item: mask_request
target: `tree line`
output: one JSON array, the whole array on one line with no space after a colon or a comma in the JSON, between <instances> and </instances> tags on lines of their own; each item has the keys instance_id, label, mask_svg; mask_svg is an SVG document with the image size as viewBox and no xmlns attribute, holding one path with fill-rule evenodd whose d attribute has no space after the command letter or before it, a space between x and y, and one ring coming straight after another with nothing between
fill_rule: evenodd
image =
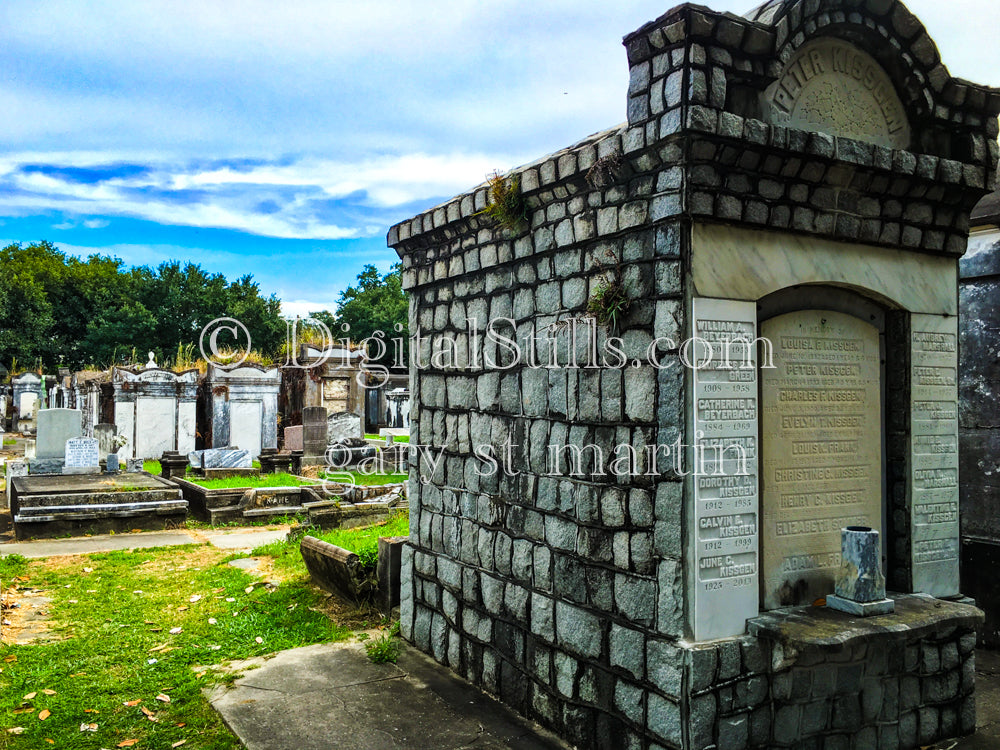
<instances>
[{"instance_id":1,"label":"tree line","mask_svg":"<svg viewBox=\"0 0 1000 750\"><path fill-rule=\"evenodd\" d=\"M154 267L127 267L120 259L95 254L84 260L63 252L48 241L28 245L12 244L0 250L0 365L9 368L52 371L59 366L74 369L146 362L146 352L153 351L161 365L172 364L179 351L198 354L198 340L203 327L216 318L229 317L239 320L252 332L254 349L265 359L279 359L286 340L286 325L277 296L265 296L250 274L229 282L224 275L209 273L194 262L169 261ZM356 285L341 294L336 312L313 313L339 329L346 323L351 326L351 339L360 340L368 329L390 329L398 322L406 325L406 298L399 284L398 268L381 276L373 266L366 266Z\"/></svg>"}]
</instances>

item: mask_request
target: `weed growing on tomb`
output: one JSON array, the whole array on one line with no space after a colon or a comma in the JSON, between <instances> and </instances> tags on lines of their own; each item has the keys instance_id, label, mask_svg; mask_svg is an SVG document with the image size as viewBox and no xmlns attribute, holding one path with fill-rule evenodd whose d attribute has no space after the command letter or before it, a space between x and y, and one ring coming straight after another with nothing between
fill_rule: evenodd
<instances>
[{"instance_id":1,"label":"weed growing on tomb","mask_svg":"<svg viewBox=\"0 0 1000 750\"><path fill-rule=\"evenodd\" d=\"M374 663L397 662L400 646L398 639L399 629L399 623L395 622L387 629L383 630L379 636L366 642L365 647L369 660Z\"/></svg>"},{"instance_id":2,"label":"weed growing on tomb","mask_svg":"<svg viewBox=\"0 0 1000 750\"><path fill-rule=\"evenodd\" d=\"M0 745L14 750L44 748L124 747L131 739L136 747L171 747L185 739L187 747L234 750L240 746L201 692L228 677L216 666L293 647L346 639L351 632L320 612L325 597L304 581L271 579L278 585L266 586L242 570L225 565L226 553L209 546L191 546L165 549L125 551L30 562L10 556L0 559L0 574L6 586L17 576L19 588L40 590L53 601L48 608L51 634L60 640L28 645L9 645L0 656Z\"/></svg>"},{"instance_id":3,"label":"weed growing on tomb","mask_svg":"<svg viewBox=\"0 0 1000 750\"><path fill-rule=\"evenodd\" d=\"M601 271L598 283L593 289L587 304L587 313L596 320L599 324L606 325L611 333L619 331L621 320L628 311L631 303L623 282L620 259L609 255L609 259L614 263L609 269L601 260L595 259L595 263Z\"/></svg>"},{"instance_id":4,"label":"weed growing on tomb","mask_svg":"<svg viewBox=\"0 0 1000 750\"><path fill-rule=\"evenodd\" d=\"M604 280L597 286L588 301L587 310L600 324L607 325L611 331L618 331L621 320L629 308L630 302L622 283L616 274L610 279Z\"/></svg>"},{"instance_id":5,"label":"weed growing on tomb","mask_svg":"<svg viewBox=\"0 0 1000 750\"><path fill-rule=\"evenodd\" d=\"M508 178L497 170L487 177L487 183L489 187L489 202L485 209L476 214L486 214L497 225L506 229L512 233L520 232L527 224L527 206L520 188L520 177L516 175Z\"/></svg>"}]
</instances>

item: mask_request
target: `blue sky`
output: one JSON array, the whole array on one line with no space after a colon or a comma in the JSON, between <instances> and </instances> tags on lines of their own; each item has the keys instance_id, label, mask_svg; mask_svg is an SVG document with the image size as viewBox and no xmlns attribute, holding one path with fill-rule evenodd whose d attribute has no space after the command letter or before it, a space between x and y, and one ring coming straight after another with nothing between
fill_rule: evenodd
<instances>
[{"instance_id":1,"label":"blue sky","mask_svg":"<svg viewBox=\"0 0 1000 750\"><path fill-rule=\"evenodd\" d=\"M388 226L479 183L492 169L509 169L624 120L627 66L621 38L673 5L649 0L463 3L452 0L381 2L217 0L2 0L0 15L0 243L50 240L74 255L110 254L136 266L188 259L233 278L251 272L266 294L278 294L288 315L332 307L366 262L386 270L396 257L384 244ZM993 0L958 1L913 0L907 5L927 25L953 75L1000 86L1000 57ZM754 3L708 2L713 9L745 14Z\"/></svg>"}]
</instances>

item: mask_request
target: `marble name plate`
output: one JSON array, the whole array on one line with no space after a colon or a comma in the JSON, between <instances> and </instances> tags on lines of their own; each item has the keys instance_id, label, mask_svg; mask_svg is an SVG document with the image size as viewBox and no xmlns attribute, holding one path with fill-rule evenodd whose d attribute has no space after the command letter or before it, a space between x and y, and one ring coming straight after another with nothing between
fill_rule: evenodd
<instances>
[{"instance_id":1,"label":"marble name plate","mask_svg":"<svg viewBox=\"0 0 1000 750\"><path fill-rule=\"evenodd\" d=\"M959 591L959 525L957 335L957 318L914 314L911 319L911 407L910 478L913 590L939 597L958 595Z\"/></svg>"},{"instance_id":2,"label":"marble name plate","mask_svg":"<svg viewBox=\"0 0 1000 750\"><path fill-rule=\"evenodd\" d=\"M99 454L98 439L89 437L70 438L65 443L65 468L86 468L99 466Z\"/></svg>"},{"instance_id":3,"label":"marble name plate","mask_svg":"<svg viewBox=\"0 0 1000 750\"><path fill-rule=\"evenodd\" d=\"M693 403L694 466L689 467L694 499L688 563L693 605L692 627L696 641L723 638L744 633L746 620L758 613L758 496L757 457L758 413L756 307L755 303L697 298L693 302L693 330L695 346L692 359Z\"/></svg>"}]
</instances>

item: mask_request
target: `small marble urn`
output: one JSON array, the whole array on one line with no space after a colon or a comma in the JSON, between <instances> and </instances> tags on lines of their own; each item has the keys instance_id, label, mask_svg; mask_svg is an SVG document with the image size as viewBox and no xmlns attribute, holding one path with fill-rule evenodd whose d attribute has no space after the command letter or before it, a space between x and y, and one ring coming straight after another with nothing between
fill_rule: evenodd
<instances>
[{"instance_id":1,"label":"small marble urn","mask_svg":"<svg viewBox=\"0 0 1000 750\"><path fill-rule=\"evenodd\" d=\"M835 593L826 597L828 607L854 615L868 616L894 612L894 602L886 597L885 579L881 569L881 548L879 540L879 532L868 527L847 527L842 530L842 560L835 584Z\"/></svg>"}]
</instances>

